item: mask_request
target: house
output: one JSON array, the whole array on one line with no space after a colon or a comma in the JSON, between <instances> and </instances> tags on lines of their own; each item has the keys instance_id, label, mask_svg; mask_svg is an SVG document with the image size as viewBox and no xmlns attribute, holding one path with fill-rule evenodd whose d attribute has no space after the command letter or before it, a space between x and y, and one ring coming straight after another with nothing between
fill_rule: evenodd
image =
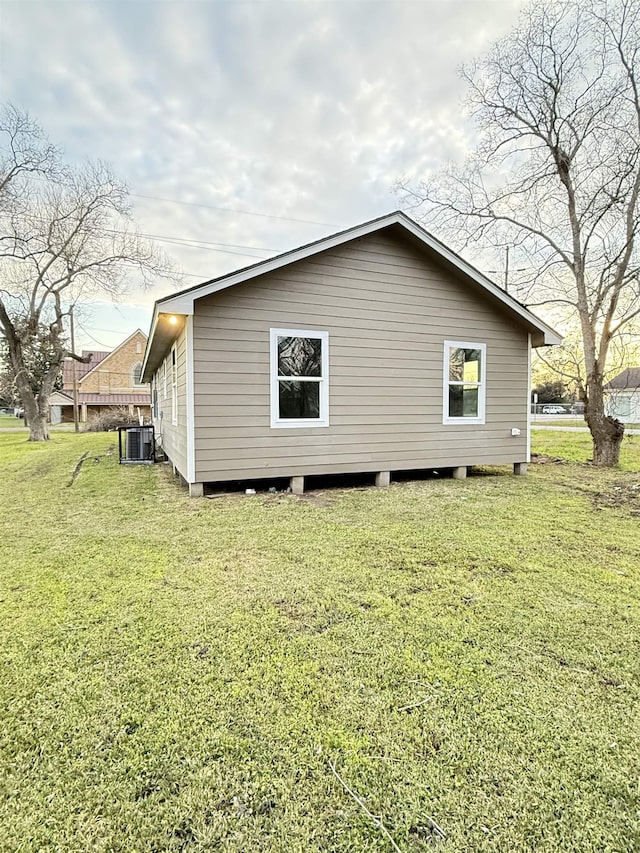
<instances>
[{"instance_id":1,"label":"house","mask_svg":"<svg viewBox=\"0 0 640 853\"><path fill-rule=\"evenodd\" d=\"M640 423L640 367L632 367L624 370L608 383L604 388L605 396L605 409L607 414L626 423Z\"/></svg>"},{"instance_id":2,"label":"house","mask_svg":"<svg viewBox=\"0 0 640 853\"><path fill-rule=\"evenodd\" d=\"M453 467L455 476L464 477L469 465L514 463L516 473L524 473L529 456L530 348L562 342L559 336L526 308L401 212L396 212L156 301L141 379L152 385L153 419L160 444L194 497L202 494L205 483L262 478L290 478L292 491L301 492L308 475L374 472L379 485L387 484L393 471Z\"/></svg>"},{"instance_id":3,"label":"house","mask_svg":"<svg viewBox=\"0 0 640 853\"><path fill-rule=\"evenodd\" d=\"M89 362L81 362L68 358L63 362L63 387L50 397L51 423L73 422L73 378L75 373L78 392L79 420L85 422L106 409L125 406L133 416L137 411L150 418L150 389L141 379L142 363L147 337L142 331L137 330L111 352L82 350L82 357L91 357Z\"/></svg>"}]
</instances>

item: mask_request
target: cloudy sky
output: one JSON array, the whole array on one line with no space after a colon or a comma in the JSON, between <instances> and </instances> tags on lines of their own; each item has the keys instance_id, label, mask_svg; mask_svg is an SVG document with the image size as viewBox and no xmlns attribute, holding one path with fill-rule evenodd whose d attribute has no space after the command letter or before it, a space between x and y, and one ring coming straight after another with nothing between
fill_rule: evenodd
<instances>
[{"instance_id":1,"label":"cloudy sky","mask_svg":"<svg viewBox=\"0 0 640 853\"><path fill-rule=\"evenodd\" d=\"M130 187L137 222L144 233L164 238L161 245L184 271L184 287L393 210L399 205L390 188L400 175L420 177L451 159L462 157L473 136L460 111L464 88L457 74L459 64L479 54L514 24L523 0L252 0L164 0L102 0L0 0L0 99L28 110L71 161L106 159ZM148 331L152 302L171 290L163 281L146 294L134 288L117 307L99 301L87 307L78 337L80 346L110 348L138 327Z\"/></svg>"}]
</instances>

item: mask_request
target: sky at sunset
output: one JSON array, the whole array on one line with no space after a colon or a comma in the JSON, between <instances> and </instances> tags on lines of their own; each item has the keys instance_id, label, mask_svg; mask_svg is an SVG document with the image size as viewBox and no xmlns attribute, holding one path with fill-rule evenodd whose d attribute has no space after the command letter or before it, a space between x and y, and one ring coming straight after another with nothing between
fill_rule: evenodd
<instances>
[{"instance_id":1,"label":"sky at sunset","mask_svg":"<svg viewBox=\"0 0 640 853\"><path fill-rule=\"evenodd\" d=\"M136 220L143 233L153 236L183 270L185 287L393 210L399 205L391 186L402 175L421 177L452 159L460 159L473 143L473 128L464 120L461 105L465 89L458 75L459 64L479 54L515 23L522 3L515 0L464 0L308 2L223 2L39 0L0 0L0 100L29 111L71 162L103 158L129 186ZM166 280L144 293L135 281L118 306L98 301L84 304L77 334L79 347L110 349L138 327L148 332L153 301L171 291Z\"/></svg>"}]
</instances>

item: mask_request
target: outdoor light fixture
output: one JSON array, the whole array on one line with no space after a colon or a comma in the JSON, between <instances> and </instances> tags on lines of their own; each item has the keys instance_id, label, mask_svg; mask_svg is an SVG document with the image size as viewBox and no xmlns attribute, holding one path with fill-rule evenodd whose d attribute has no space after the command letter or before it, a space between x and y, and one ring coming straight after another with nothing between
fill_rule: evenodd
<instances>
[{"instance_id":1,"label":"outdoor light fixture","mask_svg":"<svg viewBox=\"0 0 640 853\"><path fill-rule=\"evenodd\" d=\"M177 317L174 315L170 315L169 318L169 323L172 325L176 325L178 321Z\"/></svg>"}]
</instances>

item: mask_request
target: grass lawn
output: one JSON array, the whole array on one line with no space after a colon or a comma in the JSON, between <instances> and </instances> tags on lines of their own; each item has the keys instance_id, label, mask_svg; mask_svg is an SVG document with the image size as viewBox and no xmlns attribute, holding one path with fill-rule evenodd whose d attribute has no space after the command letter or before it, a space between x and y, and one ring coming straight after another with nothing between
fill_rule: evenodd
<instances>
[{"instance_id":1,"label":"grass lawn","mask_svg":"<svg viewBox=\"0 0 640 853\"><path fill-rule=\"evenodd\" d=\"M531 417L531 422L533 426L558 426L587 428L586 420L582 417L571 417L567 416L557 419L548 420L540 418ZM640 424L630 422L625 424L625 429L640 429Z\"/></svg>"},{"instance_id":2,"label":"grass lawn","mask_svg":"<svg viewBox=\"0 0 640 853\"><path fill-rule=\"evenodd\" d=\"M0 849L15 851L195 851L369 853L394 850L390 841L345 790L330 765L383 823L402 853L421 851L640 851L640 436L624 440L622 471L597 471L581 462L591 453L587 435L534 432L535 450L550 457L519 479L503 469L462 481L443 479L394 484L388 489L329 490L312 496L264 495L190 500L164 467L119 467L112 435L56 433L48 444L29 444L20 433L0 433L0 536L2 543L0 607ZM73 470L84 451L90 452L72 485Z\"/></svg>"},{"instance_id":3,"label":"grass lawn","mask_svg":"<svg viewBox=\"0 0 640 853\"><path fill-rule=\"evenodd\" d=\"M0 428L15 428L24 426L23 420L12 415L0 414Z\"/></svg>"}]
</instances>

